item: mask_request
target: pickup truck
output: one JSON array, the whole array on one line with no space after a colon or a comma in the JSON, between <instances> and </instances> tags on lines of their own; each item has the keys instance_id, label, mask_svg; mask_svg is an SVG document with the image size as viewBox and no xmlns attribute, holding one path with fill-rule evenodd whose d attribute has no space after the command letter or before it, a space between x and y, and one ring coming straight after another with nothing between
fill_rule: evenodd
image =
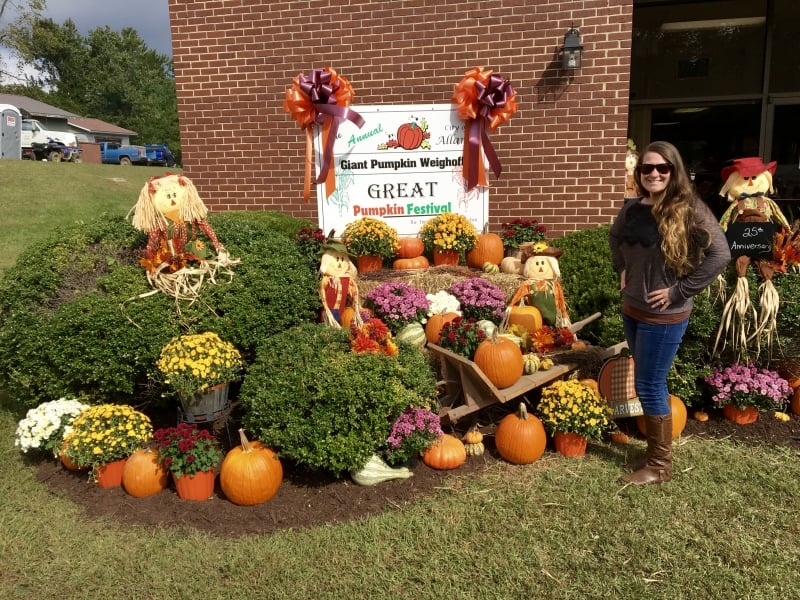
<instances>
[{"instance_id":1,"label":"pickup truck","mask_svg":"<svg viewBox=\"0 0 800 600\"><path fill-rule=\"evenodd\" d=\"M36 160L48 160L52 162L66 161L71 162L81 162L81 153L75 134L67 132L48 130L40 121L33 119L23 119L21 123L21 136L22 158Z\"/></svg>"},{"instance_id":2,"label":"pickup truck","mask_svg":"<svg viewBox=\"0 0 800 600\"><path fill-rule=\"evenodd\" d=\"M114 142L100 142L101 159L102 163L113 164L119 164L124 166L137 165L149 165L150 163L145 146L124 145Z\"/></svg>"},{"instance_id":3,"label":"pickup truck","mask_svg":"<svg viewBox=\"0 0 800 600\"><path fill-rule=\"evenodd\" d=\"M174 167L176 163L174 156L168 147L163 144L146 144L145 146L150 163L150 165L159 166Z\"/></svg>"}]
</instances>

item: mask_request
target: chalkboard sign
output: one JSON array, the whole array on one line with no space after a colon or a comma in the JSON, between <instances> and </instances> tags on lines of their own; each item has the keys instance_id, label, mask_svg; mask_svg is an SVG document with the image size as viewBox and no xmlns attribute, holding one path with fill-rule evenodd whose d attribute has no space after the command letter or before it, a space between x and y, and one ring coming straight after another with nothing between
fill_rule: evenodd
<instances>
[{"instance_id":1,"label":"chalkboard sign","mask_svg":"<svg viewBox=\"0 0 800 600\"><path fill-rule=\"evenodd\" d=\"M766 258L772 255L773 240L777 227L774 223L767 222L763 223L729 223L726 234L732 257L747 256L758 258Z\"/></svg>"}]
</instances>

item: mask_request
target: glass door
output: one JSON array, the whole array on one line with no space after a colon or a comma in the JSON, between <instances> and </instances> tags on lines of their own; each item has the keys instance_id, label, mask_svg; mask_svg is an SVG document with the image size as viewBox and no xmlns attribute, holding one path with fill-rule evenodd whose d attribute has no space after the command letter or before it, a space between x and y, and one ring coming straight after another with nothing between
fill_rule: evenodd
<instances>
[{"instance_id":1,"label":"glass door","mask_svg":"<svg viewBox=\"0 0 800 600\"><path fill-rule=\"evenodd\" d=\"M800 98L783 99L778 103L770 103L769 108L767 133L771 138L768 145L770 149L769 160L777 161L776 171L773 180L775 191L775 199L781 204L786 204L788 209L792 209L795 217L800 216L800 163Z\"/></svg>"}]
</instances>

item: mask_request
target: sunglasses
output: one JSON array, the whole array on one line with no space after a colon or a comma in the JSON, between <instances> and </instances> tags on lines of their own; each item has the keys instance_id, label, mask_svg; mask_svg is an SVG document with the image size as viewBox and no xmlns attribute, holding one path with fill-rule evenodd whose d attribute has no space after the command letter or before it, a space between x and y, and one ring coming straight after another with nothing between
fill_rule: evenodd
<instances>
[{"instance_id":1,"label":"sunglasses","mask_svg":"<svg viewBox=\"0 0 800 600\"><path fill-rule=\"evenodd\" d=\"M672 164L668 162L664 163L656 164L651 164L643 163L637 167L638 171L642 174L647 175L651 174L653 170L657 170L660 175L665 175L671 172L674 168Z\"/></svg>"}]
</instances>

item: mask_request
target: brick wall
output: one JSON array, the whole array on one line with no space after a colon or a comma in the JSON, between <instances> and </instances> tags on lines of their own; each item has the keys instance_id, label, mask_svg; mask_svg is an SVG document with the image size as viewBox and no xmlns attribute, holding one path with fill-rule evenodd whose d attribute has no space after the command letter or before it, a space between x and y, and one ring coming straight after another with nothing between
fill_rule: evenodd
<instances>
[{"instance_id":1,"label":"brick wall","mask_svg":"<svg viewBox=\"0 0 800 600\"><path fill-rule=\"evenodd\" d=\"M356 94L354 104L449 104L453 87L474 66L489 68L509 79L517 92L518 112L490 136L504 168L500 180L488 174L492 186L489 198L490 230L497 231L501 222L516 217L537 218L553 236L611 221L624 192L624 162L628 109L632 0L500 0L465 2L458 0L195 0L169 0L184 169L211 210L271 210L316 219L316 199L303 201L305 143L302 131L282 108L286 90L298 74L329 65L351 82ZM583 67L568 80L559 69L558 49L571 22L580 30L584 50Z\"/></svg>"}]
</instances>

